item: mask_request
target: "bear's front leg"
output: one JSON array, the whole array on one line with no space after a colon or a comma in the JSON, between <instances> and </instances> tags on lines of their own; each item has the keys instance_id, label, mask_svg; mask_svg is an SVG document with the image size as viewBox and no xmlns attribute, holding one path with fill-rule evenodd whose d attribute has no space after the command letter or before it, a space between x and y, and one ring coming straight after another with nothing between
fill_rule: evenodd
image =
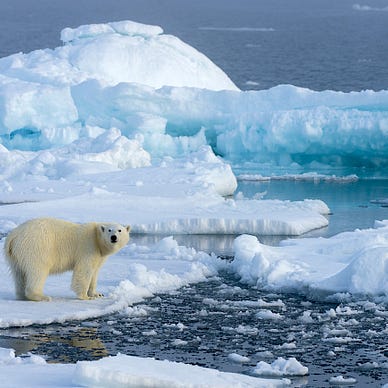
<instances>
[{"instance_id":1,"label":"bear's front leg","mask_svg":"<svg viewBox=\"0 0 388 388\"><path fill-rule=\"evenodd\" d=\"M87 266L87 263L81 262L74 267L72 279L72 288L75 293L79 299L83 300L87 300L92 299L88 294L90 284L91 284L93 273L92 269Z\"/></svg>"},{"instance_id":2,"label":"bear's front leg","mask_svg":"<svg viewBox=\"0 0 388 388\"><path fill-rule=\"evenodd\" d=\"M99 298L105 296L101 293L98 293L96 290L98 275L99 269L97 269L94 273L92 277L88 291L87 295L88 293L89 298Z\"/></svg>"}]
</instances>

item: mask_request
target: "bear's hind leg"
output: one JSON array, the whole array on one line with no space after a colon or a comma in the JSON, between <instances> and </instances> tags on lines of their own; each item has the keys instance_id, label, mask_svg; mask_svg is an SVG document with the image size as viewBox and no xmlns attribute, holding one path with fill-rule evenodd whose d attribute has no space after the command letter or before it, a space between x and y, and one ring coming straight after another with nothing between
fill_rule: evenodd
<instances>
[{"instance_id":1,"label":"bear's hind leg","mask_svg":"<svg viewBox=\"0 0 388 388\"><path fill-rule=\"evenodd\" d=\"M51 298L43 294L43 290L46 279L48 275L48 271L42 271L37 272L37 271L30 273L26 276L25 298L32 301L50 301Z\"/></svg>"},{"instance_id":2,"label":"bear's hind leg","mask_svg":"<svg viewBox=\"0 0 388 388\"><path fill-rule=\"evenodd\" d=\"M21 269L17 267L13 262L10 267L14 282L15 288L16 298L20 300L26 299L25 298L25 276Z\"/></svg>"}]
</instances>

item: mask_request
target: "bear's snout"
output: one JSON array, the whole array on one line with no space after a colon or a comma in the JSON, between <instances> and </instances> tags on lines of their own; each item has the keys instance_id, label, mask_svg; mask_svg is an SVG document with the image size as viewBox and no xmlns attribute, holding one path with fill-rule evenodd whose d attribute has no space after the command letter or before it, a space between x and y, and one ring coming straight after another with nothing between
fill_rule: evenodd
<instances>
[{"instance_id":1,"label":"bear's snout","mask_svg":"<svg viewBox=\"0 0 388 388\"><path fill-rule=\"evenodd\" d=\"M111 237L111 241L112 243L116 243L117 241L118 240L116 235L112 235Z\"/></svg>"}]
</instances>

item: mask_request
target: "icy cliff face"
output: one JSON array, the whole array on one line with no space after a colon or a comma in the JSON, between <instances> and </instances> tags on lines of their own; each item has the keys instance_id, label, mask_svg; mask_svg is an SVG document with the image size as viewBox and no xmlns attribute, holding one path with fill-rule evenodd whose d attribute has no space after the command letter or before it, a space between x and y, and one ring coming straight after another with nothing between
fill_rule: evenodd
<instances>
[{"instance_id":1,"label":"icy cliff face","mask_svg":"<svg viewBox=\"0 0 388 388\"><path fill-rule=\"evenodd\" d=\"M255 162L270 166L305 167L316 172L321 166L336 167L369 167L382 170L388 166L388 91L369 91L345 93L331 91L317 92L285 84L265 91L240 92L224 72L203 55L174 36L166 35L160 27L126 21L121 22L83 26L73 29L65 28L60 36L65 45L54 50L40 50L25 54L20 53L0 59L0 144L8 150L38 150L67 145L85 138L95 138L106 131L118 131L155 158L167 156L178 157L197 150L204 145L210 145L216 153L235 163Z\"/></svg>"}]
</instances>

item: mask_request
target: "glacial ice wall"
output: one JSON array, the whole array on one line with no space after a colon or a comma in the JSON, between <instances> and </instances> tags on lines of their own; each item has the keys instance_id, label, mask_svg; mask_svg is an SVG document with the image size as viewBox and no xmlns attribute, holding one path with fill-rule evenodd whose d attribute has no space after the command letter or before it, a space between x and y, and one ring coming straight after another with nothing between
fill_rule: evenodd
<instances>
[{"instance_id":1,"label":"glacial ice wall","mask_svg":"<svg viewBox=\"0 0 388 388\"><path fill-rule=\"evenodd\" d=\"M282 166L315 166L369 167L381 169L388 168L388 91L367 91L346 93L330 91L317 92L289 85L281 85L268 90L240 92L224 72L203 55L174 36L166 35L160 27L144 25L130 21L84 26L74 29L64 29L61 35L64 45L53 50L39 50L26 54L21 53L0 59L0 145L8 149L37 150L66 145L87 137L95 138L105 131L118 130L131 140L137 141L152 157L179 156L198 149L205 144L211 145L215 152L229 160L239 163L254 162Z\"/></svg>"}]
</instances>

